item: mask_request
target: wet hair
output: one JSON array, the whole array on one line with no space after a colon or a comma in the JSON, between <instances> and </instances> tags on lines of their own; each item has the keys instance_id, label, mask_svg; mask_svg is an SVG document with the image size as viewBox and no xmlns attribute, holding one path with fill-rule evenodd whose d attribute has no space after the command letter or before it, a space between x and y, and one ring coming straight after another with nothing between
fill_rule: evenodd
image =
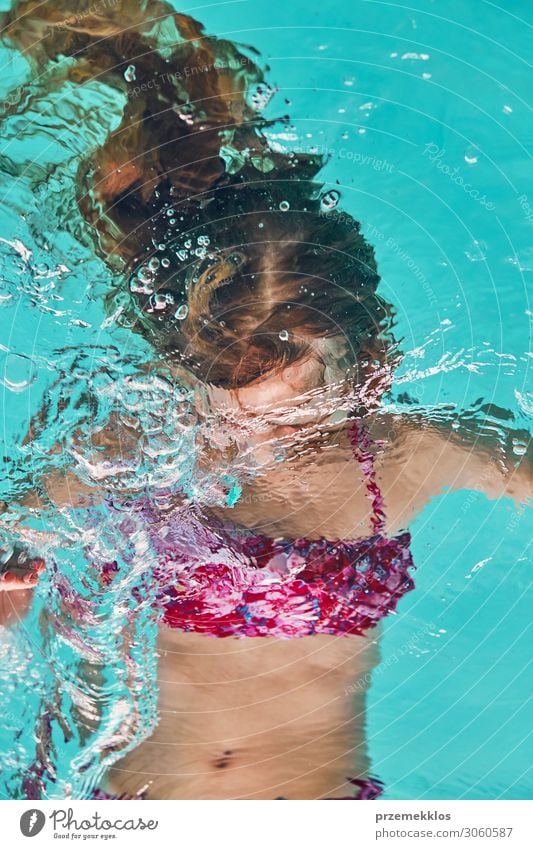
<instances>
[{"instance_id":1,"label":"wet hair","mask_svg":"<svg viewBox=\"0 0 533 849\"><path fill-rule=\"evenodd\" d=\"M131 300L125 311L128 320L145 334L164 356L184 364L201 379L225 388L245 386L278 368L294 363L310 353L314 340L342 336L347 341L352 364L362 357L384 360L387 330L392 314L389 306L376 292L379 281L373 249L361 234L359 223L347 215L324 209L324 196L330 204L337 198L311 179L247 179L243 176L240 182L210 192L203 207L183 215L179 203L165 203L147 225L152 237L150 247L136 256L129 279Z\"/></svg>"},{"instance_id":2,"label":"wet hair","mask_svg":"<svg viewBox=\"0 0 533 849\"><path fill-rule=\"evenodd\" d=\"M145 335L162 355L187 367L203 380L228 388L243 386L280 367L296 362L310 352L313 340L341 335L347 340L353 363L367 359L383 362L392 348L392 309L376 292L379 280L374 254L355 219L338 211L338 191L325 191L316 178L324 160L311 154L295 154L271 149L261 108L271 92L249 50L205 34L201 25L188 16L177 14L164 2L124 2L81 0L73 16L69 0L26 0L2 17L3 37L18 45L36 65L65 56L78 61L66 65L65 75L77 82L95 78L127 95L121 124L80 172L80 210L98 236L98 245L111 265L115 258L120 286L109 298L109 307L122 321Z\"/></svg>"},{"instance_id":3,"label":"wet hair","mask_svg":"<svg viewBox=\"0 0 533 849\"><path fill-rule=\"evenodd\" d=\"M90 225L105 258L131 258L139 246L138 230L152 214L158 198L171 194L195 207L206 190L229 178L243 152L260 164L268 151L276 171L282 173L289 163L285 156L272 153L261 130L268 124L261 116L259 107L268 99L270 90L250 48L205 34L202 24L187 15L175 13L171 6L161 0L78 0L74 13L71 0L21 0L0 17L2 42L18 47L31 64L35 79L51 78L55 87L64 80L81 84L95 80L124 96L123 112L118 125L89 160L81 164L79 176L79 207Z\"/></svg>"}]
</instances>

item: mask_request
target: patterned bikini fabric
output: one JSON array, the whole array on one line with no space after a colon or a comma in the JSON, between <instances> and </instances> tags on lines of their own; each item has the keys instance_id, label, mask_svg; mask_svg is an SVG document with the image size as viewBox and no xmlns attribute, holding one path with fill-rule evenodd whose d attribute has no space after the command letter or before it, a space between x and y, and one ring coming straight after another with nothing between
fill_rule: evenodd
<instances>
[{"instance_id":1,"label":"patterned bikini fabric","mask_svg":"<svg viewBox=\"0 0 533 849\"><path fill-rule=\"evenodd\" d=\"M164 622L171 627L218 637L235 636L270 636L290 638L322 633L335 635L364 634L395 608L400 598L415 587L408 570L414 568L410 547L411 537L407 531L390 537L384 533L385 519L382 496L376 481L368 432L354 423L349 430L354 455L364 471L368 495L372 503L372 535L354 540L302 539L293 540L275 539L255 534L235 534L229 539L222 530L208 542L205 529L198 529L196 536L202 543L203 558L191 557L191 549L187 550L187 533L176 534L171 526L161 527L154 516L152 526L159 565L160 599L164 609Z\"/></svg>"}]
</instances>

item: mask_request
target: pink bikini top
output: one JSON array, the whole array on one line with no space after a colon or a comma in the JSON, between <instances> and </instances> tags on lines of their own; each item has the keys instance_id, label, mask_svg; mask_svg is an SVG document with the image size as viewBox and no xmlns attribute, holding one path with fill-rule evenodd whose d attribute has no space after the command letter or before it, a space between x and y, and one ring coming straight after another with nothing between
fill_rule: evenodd
<instances>
[{"instance_id":1,"label":"pink bikini top","mask_svg":"<svg viewBox=\"0 0 533 849\"><path fill-rule=\"evenodd\" d=\"M396 607L398 600L415 586L408 569L414 569L410 548L411 535L406 531L390 538L384 532L383 499L376 480L368 432L355 422L349 432L353 453L364 471L368 495L372 503L372 535L353 540L335 541L324 539L273 539L261 535L233 533L230 538L222 529L208 529L188 513L159 524L155 515L148 518L158 562L159 601L164 608L164 622L171 627L219 637L271 636L289 638L321 633L338 635L363 634Z\"/></svg>"}]
</instances>

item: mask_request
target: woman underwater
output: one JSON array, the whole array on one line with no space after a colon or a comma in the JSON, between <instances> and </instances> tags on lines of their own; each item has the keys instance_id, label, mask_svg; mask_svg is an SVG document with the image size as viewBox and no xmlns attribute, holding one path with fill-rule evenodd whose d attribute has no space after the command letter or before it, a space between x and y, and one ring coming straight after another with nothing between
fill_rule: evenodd
<instances>
[{"instance_id":1,"label":"woman underwater","mask_svg":"<svg viewBox=\"0 0 533 849\"><path fill-rule=\"evenodd\" d=\"M77 4L75 17L64 2L37 3L29 0L3 16L3 39L19 47L39 71L51 68L51 86L65 79L80 84L95 79L125 95L122 122L79 173L79 206L102 253L130 299L121 319L151 342L156 365L190 391L200 423L201 464L206 470L241 466L240 490L224 492L226 503L198 504L177 493L173 511L161 515L148 496L142 507L159 562L154 575L159 587L159 723L152 735L113 766L101 795L155 798L375 798L383 791L373 776L365 741L365 685L379 657L380 622L414 586L408 525L443 488L481 490L491 498L510 497L521 503L531 494L531 466L525 457L495 464L492 447L433 421L379 411L400 354L392 332L393 308L377 293L379 278L373 251L352 217L338 214L336 193L324 193L317 178L322 162L318 157L281 153L268 146L258 108L270 94L258 67L232 43L204 36L201 25L163 3ZM20 616L44 564L21 556L6 561L0 586L5 618ZM78 480L75 468L37 483L29 502L38 508L40 486L57 504L84 505L109 496ZM94 446L111 461L136 451L139 435L135 421L120 421L95 436Z\"/></svg>"}]
</instances>

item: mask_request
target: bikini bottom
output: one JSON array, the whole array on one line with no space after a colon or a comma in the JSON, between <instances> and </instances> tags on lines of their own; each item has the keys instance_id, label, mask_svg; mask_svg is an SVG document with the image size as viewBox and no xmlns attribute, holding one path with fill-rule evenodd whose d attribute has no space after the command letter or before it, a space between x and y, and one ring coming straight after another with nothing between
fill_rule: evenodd
<instances>
[{"instance_id":1,"label":"bikini bottom","mask_svg":"<svg viewBox=\"0 0 533 849\"><path fill-rule=\"evenodd\" d=\"M372 800L377 798L383 794L384 790L383 784L378 779L370 778L362 779L350 778L347 780L358 789L357 795L342 797L330 797L331 800L341 799L354 800ZM92 793L91 798L97 800L144 800L146 797L144 792L136 795L124 794L114 795L97 788ZM275 799L286 799L286 797L280 796Z\"/></svg>"}]
</instances>

